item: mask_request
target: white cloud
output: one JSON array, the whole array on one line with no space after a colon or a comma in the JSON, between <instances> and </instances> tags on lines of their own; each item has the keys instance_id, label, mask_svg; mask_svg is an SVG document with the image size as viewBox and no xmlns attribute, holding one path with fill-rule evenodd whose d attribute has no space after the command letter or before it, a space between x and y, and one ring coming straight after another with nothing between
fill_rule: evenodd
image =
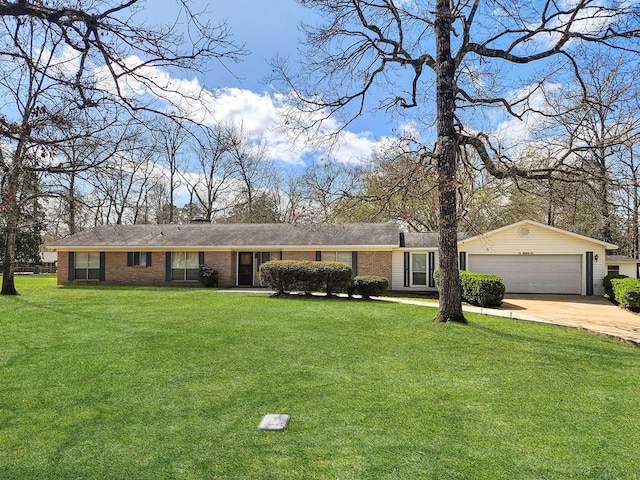
<instances>
[{"instance_id":1,"label":"white cloud","mask_svg":"<svg viewBox=\"0 0 640 480\"><path fill-rule=\"evenodd\" d=\"M80 66L80 54L69 46L65 45L57 55L54 51L43 50L42 54L41 61L50 64L45 68L53 69L60 77L70 79L74 78Z\"/></svg>"},{"instance_id":2,"label":"white cloud","mask_svg":"<svg viewBox=\"0 0 640 480\"><path fill-rule=\"evenodd\" d=\"M521 148L526 143L534 139L535 134L546 121L542 113L553 114L553 107L549 104L547 95L536 85L530 85L521 89L513 91L509 96L509 101L516 102L520 100L524 100L513 110L520 110L521 118L512 117L498 124L494 131L492 136L497 139L504 149L508 150ZM545 86L547 94L560 91L565 87L559 84L550 84Z\"/></svg>"},{"instance_id":3,"label":"white cloud","mask_svg":"<svg viewBox=\"0 0 640 480\"><path fill-rule=\"evenodd\" d=\"M627 0L610 2L606 0L600 0L584 3L580 0L564 0L559 2L558 9L566 13L555 16L552 21L545 24L545 28L552 31L536 34L532 39L547 48L554 46L561 38L569 25L571 25L570 32L577 35L597 36L614 24L621 20L634 5L638 3L637 0ZM529 27L532 31L540 27L540 23L531 23Z\"/></svg>"},{"instance_id":4,"label":"white cloud","mask_svg":"<svg viewBox=\"0 0 640 480\"><path fill-rule=\"evenodd\" d=\"M343 163L357 163L370 156L371 151L380 143L368 132L339 131L334 119L325 120L315 139L309 137L309 132L294 136L286 119L292 108L284 94L264 92L260 93L244 89L231 87L212 90L205 89L197 79L179 79L171 76L169 72L163 69L145 66L137 71L138 77L126 76L122 86L124 95L162 104L163 108L177 110L197 122L207 125L232 123L240 126L252 136L263 141L271 159L290 164L303 164L305 157L319 155L332 157ZM115 86L107 69L103 67L96 71L96 76L108 90L115 94ZM137 57L130 57L123 62L129 68L133 68L141 62ZM325 137L337 133L337 142L328 142ZM308 113L297 112L302 116L310 118Z\"/></svg>"}]
</instances>

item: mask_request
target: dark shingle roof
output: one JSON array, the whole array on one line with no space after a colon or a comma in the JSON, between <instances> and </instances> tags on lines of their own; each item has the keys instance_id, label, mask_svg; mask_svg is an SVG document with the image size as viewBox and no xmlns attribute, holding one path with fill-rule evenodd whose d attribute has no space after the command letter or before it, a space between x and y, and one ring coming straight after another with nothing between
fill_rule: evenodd
<instances>
[{"instance_id":1,"label":"dark shingle roof","mask_svg":"<svg viewBox=\"0 0 640 480\"><path fill-rule=\"evenodd\" d=\"M397 225L388 223L368 224L332 224L310 225L272 224L195 224L177 225L173 224L157 225L104 225L53 242L47 245L53 247L129 247L218 246L222 247L263 246L319 246L328 245L397 246L399 242L399 230Z\"/></svg>"},{"instance_id":2,"label":"dark shingle roof","mask_svg":"<svg viewBox=\"0 0 640 480\"><path fill-rule=\"evenodd\" d=\"M409 232L404 234L404 245L400 245L407 248L438 248L438 240L439 236L438 232ZM458 241L468 238L472 235L467 233L458 233Z\"/></svg>"},{"instance_id":3,"label":"dark shingle roof","mask_svg":"<svg viewBox=\"0 0 640 480\"><path fill-rule=\"evenodd\" d=\"M408 232L404 234L404 247L409 248L436 248L438 245L438 232L426 232L420 233L412 232Z\"/></svg>"},{"instance_id":4,"label":"dark shingle roof","mask_svg":"<svg viewBox=\"0 0 640 480\"><path fill-rule=\"evenodd\" d=\"M640 263L640 259L638 259L631 257L623 255L611 255L607 254L605 258L606 262L609 263L617 263L615 262L624 263Z\"/></svg>"}]
</instances>

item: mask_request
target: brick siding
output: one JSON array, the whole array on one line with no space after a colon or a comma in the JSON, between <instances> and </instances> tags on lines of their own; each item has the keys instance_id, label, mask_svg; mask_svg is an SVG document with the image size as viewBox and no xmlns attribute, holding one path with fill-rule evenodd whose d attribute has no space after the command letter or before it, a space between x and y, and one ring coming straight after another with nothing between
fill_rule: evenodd
<instances>
[{"instance_id":1,"label":"brick siding","mask_svg":"<svg viewBox=\"0 0 640 480\"><path fill-rule=\"evenodd\" d=\"M139 266L127 266L127 252L105 252L105 284L126 285L174 285L182 283L165 282L165 265L166 252L152 252L152 263L151 267ZM391 280L392 271L391 261L392 255L390 251L358 251L358 275L378 275ZM205 263L214 266L218 271L220 287L236 286L237 264L237 253L232 251L216 252L205 252ZM72 283L97 283L95 282L68 282L68 252L59 252L58 260L57 279L58 284L62 285ZM315 251L284 251L283 260L315 260ZM259 285L256 266L254 284ZM194 285L190 282L184 282L183 285Z\"/></svg>"},{"instance_id":2,"label":"brick siding","mask_svg":"<svg viewBox=\"0 0 640 480\"><path fill-rule=\"evenodd\" d=\"M152 252L151 262L151 266L127 266L127 252L106 252L105 257L105 284L128 285L165 285L165 252Z\"/></svg>"},{"instance_id":3,"label":"brick siding","mask_svg":"<svg viewBox=\"0 0 640 480\"><path fill-rule=\"evenodd\" d=\"M205 252L205 264L213 266L218 272L219 287L228 287L236 285L237 256L236 252L227 251L225 252Z\"/></svg>"},{"instance_id":4,"label":"brick siding","mask_svg":"<svg viewBox=\"0 0 640 480\"><path fill-rule=\"evenodd\" d=\"M374 275L386 278L391 285L392 273L392 251L358 251L358 275Z\"/></svg>"},{"instance_id":5,"label":"brick siding","mask_svg":"<svg viewBox=\"0 0 640 480\"><path fill-rule=\"evenodd\" d=\"M68 256L69 258L68 252L58 252L57 269L57 285L64 285L69 283L68 278Z\"/></svg>"},{"instance_id":6,"label":"brick siding","mask_svg":"<svg viewBox=\"0 0 640 480\"><path fill-rule=\"evenodd\" d=\"M195 285L191 282L166 282L166 252L160 251L153 251L151 266L127 266L127 252L105 252L105 279L104 284L121 285ZM219 284L222 288L235 285L235 261L236 257L235 252L228 251L226 252L205 252L205 263L215 266L219 273ZM68 277L69 252L59 252L57 278L57 283L61 285L72 283L97 283L94 281L77 281L69 282Z\"/></svg>"}]
</instances>

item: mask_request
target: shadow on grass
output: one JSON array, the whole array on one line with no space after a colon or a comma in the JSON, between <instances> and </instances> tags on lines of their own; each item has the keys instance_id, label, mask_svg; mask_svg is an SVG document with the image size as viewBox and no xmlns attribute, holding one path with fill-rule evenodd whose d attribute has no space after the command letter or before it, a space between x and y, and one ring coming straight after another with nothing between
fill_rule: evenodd
<instances>
[{"instance_id":1,"label":"shadow on grass","mask_svg":"<svg viewBox=\"0 0 640 480\"><path fill-rule=\"evenodd\" d=\"M513 322L507 329L478 322L467 314L468 327L487 336L491 336L518 344L529 344L542 346L547 356L559 359L566 358L566 351L570 349L583 354L587 352L599 357L607 357L618 360L622 357L636 358L638 353L633 350L619 349L612 350L612 344L625 345L620 342L591 334L587 332L582 332L574 328L558 325L549 324L539 325L524 325L524 321L499 318L500 321ZM579 331L584 335L602 340L585 343L580 336L571 335ZM535 328L538 332L541 328L550 333L544 335L524 332L530 328ZM517 332L512 331L520 322L524 328ZM558 335L562 332L567 334Z\"/></svg>"}]
</instances>

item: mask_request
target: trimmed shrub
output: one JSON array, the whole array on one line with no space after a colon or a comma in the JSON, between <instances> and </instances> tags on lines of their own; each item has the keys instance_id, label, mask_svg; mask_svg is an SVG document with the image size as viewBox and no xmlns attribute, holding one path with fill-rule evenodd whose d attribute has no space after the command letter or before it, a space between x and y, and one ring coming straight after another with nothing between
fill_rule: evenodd
<instances>
[{"instance_id":1,"label":"trimmed shrub","mask_svg":"<svg viewBox=\"0 0 640 480\"><path fill-rule=\"evenodd\" d=\"M314 291L324 290L329 296L333 293L346 290L351 280L352 270L350 266L344 263L335 262L302 261L288 260L276 260L263 263L259 271L261 283L266 286L275 290L277 295L282 295L287 292L298 290L308 293Z\"/></svg>"},{"instance_id":2,"label":"trimmed shrub","mask_svg":"<svg viewBox=\"0 0 640 480\"><path fill-rule=\"evenodd\" d=\"M485 307L496 307L501 305L505 294L506 289L502 277L496 275L479 273L466 271L460 271L461 284L462 290L462 296L469 304Z\"/></svg>"},{"instance_id":3,"label":"trimmed shrub","mask_svg":"<svg viewBox=\"0 0 640 480\"><path fill-rule=\"evenodd\" d=\"M629 278L628 276L614 273L604 276L603 283L604 291L606 295L611 301L616 301L612 285L612 280L615 279Z\"/></svg>"},{"instance_id":4,"label":"trimmed shrub","mask_svg":"<svg viewBox=\"0 0 640 480\"><path fill-rule=\"evenodd\" d=\"M218 271L211 265L204 264L199 266L199 275L200 281L203 285L205 287L209 288L214 287L218 287Z\"/></svg>"},{"instance_id":5,"label":"trimmed shrub","mask_svg":"<svg viewBox=\"0 0 640 480\"><path fill-rule=\"evenodd\" d=\"M614 278L610 280L612 287L614 297L616 302L628 309L636 312L640 310L640 280L627 277L625 278Z\"/></svg>"},{"instance_id":6,"label":"trimmed shrub","mask_svg":"<svg viewBox=\"0 0 640 480\"><path fill-rule=\"evenodd\" d=\"M321 287L327 294L329 296L334 293L346 291L352 279L352 268L348 264L339 262L327 262L319 261L317 262L311 262L318 282Z\"/></svg>"},{"instance_id":7,"label":"trimmed shrub","mask_svg":"<svg viewBox=\"0 0 640 480\"><path fill-rule=\"evenodd\" d=\"M461 292L463 300L473 305L485 307L496 307L501 305L506 291L502 277L496 275L473 272L461 270L459 273L461 281ZM439 270L434 271L434 279L439 290Z\"/></svg>"},{"instance_id":8,"label":"trimmed shrub","mask_svg":"<svg viewBox=\"0 0 640 480\"><path fill-rule=\"evenodd\" d=\"M321 290L324 284L313 264L317 262L305 261L301 261L295 272L295 279L292 290L299 290L304 292L308 295L312 292Z\"/></svg>"},{"instance_id":9,"label":"trimmed shrub","mask_svg":"<svg viewBox=\"0 0 640 480\"><path fill-rule=\"evenodd\" d=\"M372 296L379 296L385 293L388 288L388 281L386 278L378 276L356 276L353 280L353 287L355 292L359 294L364 298L368 299Z\"/></svg>"},{"instance_id":10,"label":"trimmed shrub","mask_svg":"<svg viewBox=\"0 0 640 480\"><path fill-rule=\"evenodd\" d=\"M299 272L303 269L302 265L310 262L290 260L274 260L263 263L259 269L259 276L262 284L276 291L276 295L282 295L287 292L297 289L297 278L301 277Z\"/></svg>"}]
</instances>

